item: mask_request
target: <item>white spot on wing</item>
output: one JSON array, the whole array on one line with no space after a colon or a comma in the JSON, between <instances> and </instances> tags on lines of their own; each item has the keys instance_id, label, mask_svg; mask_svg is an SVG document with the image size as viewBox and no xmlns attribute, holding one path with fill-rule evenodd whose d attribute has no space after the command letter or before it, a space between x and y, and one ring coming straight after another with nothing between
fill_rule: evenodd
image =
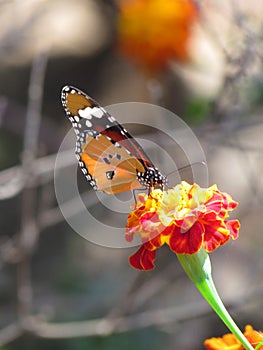
<instances>
[{"instance_id":1,"label":"white spot on wing","mask_svg":"<svg viewBox=\"0 0 263 350\"><path fill-rule=\"evenodd\" d=\"M89 107L84 108L86 109L80 109L78 112L80 116L81 117L87 119L91 119L92 117L91 113L93 112L93 108Z\"/></svg>"},{"instance_id":2,"label":"white spot on wing","mask_svg":"<svg viewBox=\"0 0 263 350\"><path fill-rule=\"evenodd\" d=\"M101 109L97 107L94 107L92 110L92 115L97 118L102 118L103 114L104 116L104 111Z\"/></svg>"}]
</instances>

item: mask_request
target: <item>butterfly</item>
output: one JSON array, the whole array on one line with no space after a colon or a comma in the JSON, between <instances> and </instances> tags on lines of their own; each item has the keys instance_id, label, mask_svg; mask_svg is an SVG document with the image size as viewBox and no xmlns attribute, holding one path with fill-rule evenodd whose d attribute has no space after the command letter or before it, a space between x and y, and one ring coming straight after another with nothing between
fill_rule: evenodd
<instances>
[{"instance_id":1,"label":"butterfly","mask_svg":"<svg viewBox=\"0 0 263 350\"><path fill-rule=\"evenodd\" d=\"M77 136L75 152L81 169L86 178L92 187L96 190L102 191L108 194L114 194L144 187L148 188L149 192L155 188L159 188L164 189L167 185L167 179L153 164L140 145L128 131L110 114L93 99L76 87L66 86L62 88L61 97L62 105L68 117Z\"/></svg>"}]
</instances>

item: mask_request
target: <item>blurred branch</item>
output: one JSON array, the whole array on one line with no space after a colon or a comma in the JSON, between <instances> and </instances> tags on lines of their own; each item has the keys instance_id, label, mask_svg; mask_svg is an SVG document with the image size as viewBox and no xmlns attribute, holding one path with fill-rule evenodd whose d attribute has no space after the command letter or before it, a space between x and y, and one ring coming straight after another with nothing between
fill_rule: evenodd
<instances>
[{"instance_id":1,"label":"blurred branch","mask_svg":"<svg viewBox=\"0 0 263 350\"><path fill-rule=\"evenodd\" d=\"M101 336L106 336L154 326L163 326L171 323L175 324L190 320L194 318L201 318L209 315L213 315L212 311L206 303L202 300L197 302L185 304L181 306L172 307L155 310L147 311L123 317L117 317L111 318L105 317L87 321L81 321L62 323L46 322L37 317L30 317L26 318L21 326L15 324L7 327L0 331L0 347L22 335L22 331L29 332L38 337L50 339L63 339L80 337ZM245 294L236 296L235 294L231 299L225 300L225 305L233 311L237 308L247 308L250 300L254 306L256 301L262 306L262 300L263 286L261 285L254 289L250 288Z\"/></svg>"},{"instance_id":2,"label":"blurred branch","mask_svg":"<svg viewBox=\"0 0 263 350\"><path fill-rule=\"evenodd\" d=\"M7 103L7 98L6 98L3 96L1 96L0 99L0 126L1 128L4 113L5 113L8 102Z\"/></svg>"},{"instance_id":3,"label":"blurred branch","mask_svg":"<svg viewBox=\"0 0 263 350\"><path fill-rule=\"evenodd\" d=\"M181 306L172 307L155 310L147 311L123 317L104 317L99 319L62 323L51 323L41 320L42 317L29 316L24 318L23 322L11 324L0 330L0 346L3 346L18 338L24 334L29 332L35 336L48 339L63 339L80 337L101 336L106 336L154 326L158 327L173 323L175 324L190 320L194 318L201 318L209 315L213 315L213 313L207 304L203 300L197 302L185 304ZM237 310L249 308L249 302L255 306L262 307L262 302L263 286L258 285L255 289L251 288L242 295L233 295L231 299L225 300L225 305L233 311Z\"/></svg>"},{"instance_id":4,"label":"blurred branch","mask_svg":"<svg viewBox=\"0 0 263 350\"><path fill-rule=\"evenodd\" d=\"M18 324L20 323L13 323L9 325L0 330L0 346L6 345L23 335L24 331L22 327Z\"/></svg>"},{"instance_id":5,"label":"blurred branch","mask_svg":"<svg viewBox=\"0 0 263 350\"><path fill-rule=\"evenodd\" d=\"M32 68L28 92L28 103L26 119L24 133L24 144L22 165L27 167L28 163L31 165L36 157L38 146L38 139L40 127L41 117L41 113L43 93L43 89L45 73L48 59L48 56L46 52L41 52L35 59L33 63ZM26 168L24 171L28 170Z\"/></svg>"},{"instance_id":6,"label":"blurred branch","mask_svg":"<svg viewBox=\"0 0 263 350\"><path fill-rule=\"evenodd\" d=\"M36 317L29 317L24 320L24 330L30 332L37 336L44 338L54 338L52 339L66 338L96 336L106 336L148 327L153 326L159 326L174 322L179 322L194 318L201 317L210 313L212 313L206 303L202 301L197 303L190 303L186 305L161 309L158 310L148 311L123 317L107 318L96 319L87 321L81 321L62 323L50 323L42 321ZM2 339L0 336L0 346L5 345L4 340L8 337L2 336Z\"/></svg>"},{"instance_id":7,"label":"blurred branch","mask_svg":"<svg viewBox=\"0 0 263 350\"><path fill-rule=\"evenodd\" d=\"M24 186L24 179L21 167L20 166L16 166L7 170L3 170L0 174L0 200L5 200L13 197L20 193Z\"/></svg>"},{"instance_id":8,"label":"blurred branch","mask_svg":"<svg viewBox=\"0 0 263 350\"><path fill-rule=\"evenodd\" d=\"M257 65L257 60L262 63L262 55L260 51L260 43L262 43L261 28L254 25L255 21L251 20L249 14L242 11L237 1L229 1L231 8L230 13L220 13L228 18L229 23L232 23L230 35L233 37L233 41L226 45L221 42L214 28L209 22L209 12L206 14L206 5L201 1L198 3L202 11L202 16L205 20L202 25L213 41L218 46L225 56L225 74L222 81L221 88L214 101L211 107L210 114L215 122L221 122L232 114L240 110L247 111L247 104L242 103L240 92L241 79L253 76L253 68ZM213 4L215 10L221 5Z\"/></svg>"},{"instance_id":9,"label":"blurred branch","mask_svg":"<svg viewBox=\"0 0 263 350\"><path fill-rule=\"evenodd\" d=\"M32 180L32 174L37 153L38 147L38 138L40 127L43 90L45 73L48 59L48 54L42 51L35 59L32 66L28 95L28 106L25 125L23 150L22 157L22 171L24 179L24 188L22 194L21 223L21 227L18 239L18 249L21 253L22 257L17 266L17 287L18 309L18 317L21 322L30 315L32 304L31 267L31 258L37 239L39 232L36 219L36 188L31 186Z\"/></svg>"},{"instance_id":10,"label":"blurred branch","mask_svg":"<svg viewBox=\"0 0 263 350\"><path fill-rule=\"evenodd\" d=\"M197 317L201 317L210 313L209 307L203 302L199 302L186 305L161 309L157 310L147 311L123 317L105 318L86 321L63 323L55 323L37 322L33 321L31 331L38 336L45 338L67 338L89 336L106 336L149 327L154 326L159 326L171 323L172 322L180 322Z\"/></svg>"},{"instance_id":11,"label":"blurred branch","mask_svg":"<svg viewBox=\"0 0 263 350\"><path fill-rule=\"evenodd\" d=\"M14 166L14 167L4 170L0 172L0 200L11 198L18 194L22 190L24 186L26 181L22 166ZM42 185L52 180L53 178L54 170L57 154L47 156L37 159L35 159L33 168L31 170L31 185ZM60 152L60 156L63 160L63 164L61 165L61 169L66 168L74 164L71 157L68 156L72 154L73 150L71 149L66 151Z\"/></svg>"}]
</instances>

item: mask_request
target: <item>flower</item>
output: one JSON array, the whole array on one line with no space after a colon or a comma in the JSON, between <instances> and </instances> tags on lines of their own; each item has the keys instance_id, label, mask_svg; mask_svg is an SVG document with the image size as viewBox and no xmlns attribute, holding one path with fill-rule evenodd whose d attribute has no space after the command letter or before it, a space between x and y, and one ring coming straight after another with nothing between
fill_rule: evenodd
<instances>
[{"instance_id":1,"label":"flower","mask_svg":"<svg viewBox=\"0 0 263 350\"><path fill-rule=\"evenodd\" d=\"M208 253L225 244L230 238L237 239L240 225L238 220L229 220L229 211L233 210L237 205L230 195L220 192L216 185L206 188L202 188L196 184L191 185L183 181L178 185L167 191L163 191L154 188L148 195L140 194L134 210L129 214L126 233L126 239L131 242L135 235L140 234L142 245L136 253L129 258L132 266L139 269L148 270L153 268L157 249L166 243L176 255L181 265L188 276L208 303L229 329L232 334L216 339L206 341L207 349L222 350L254 350L252 344L258 344L257 350L263 346L262 335L254 332L252 326L247 326L244 336L226 309L216 289L212 276L211 262Z\"/></svg>"},{"instance_id":2,"label":"flower","mask_svg":"<svg viewBox=\"0 0 263 350\"><path fill-rule=\"evenodd\" d=\"M138 196L138 200L135 209L129 214L126 229L126 241L132 241L136 233L141 235L142 245L136 253L130 257L130 262L133 267L145 270L151 270L154 266L154 261L156 257L156 250L166 243L175 254L194 254L202 248L207 252L211 252L223 245L231 238L235 240L238 236L240 225L238 220L228 220L228 212L234 209L237 205L230 195L220 192L216 185L206 188L202 188L196 184L191 185L184 181L180 184L171 189L164 191L157 189L152 190L149 195L142 193Z\"/></svg>"},{"instance_id":3,"label":"flower","mask_svg":"<svg viewBox=\"0 0 263 350\"><path fill-rule=\"evenodd\" d=\"M215 338L207 339L204 343L205 346L207 350L243 350L245 349L233 334L227 334L220 338ZM263 332L259 331L255 331L251 325L247 325L245 328L244 335L252 346L253 346L254 349L263 339ZM263 350L263 345L257 349L262 350Z\"/></svg>"},{"instance_id":4,"label":"flower","mask_svg":"<svg viewBox=\"0 0 263 350\"><path fill-rule=\"evenodd\" d=\"M192 26L198 16L198 10L193 0L168 0L164 1L160 0L119 0L118 35L118 45L121 52L135 61L148 70L158 70L166 66L169 61L173 59L184 62L188 57L188 49Z\"/></svg>"}]
</instances>

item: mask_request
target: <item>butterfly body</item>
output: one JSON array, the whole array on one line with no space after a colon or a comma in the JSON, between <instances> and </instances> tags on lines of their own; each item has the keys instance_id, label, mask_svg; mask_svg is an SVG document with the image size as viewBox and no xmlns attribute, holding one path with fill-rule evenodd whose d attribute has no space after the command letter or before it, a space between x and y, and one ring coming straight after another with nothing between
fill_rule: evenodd
<instances>
[{"instance_id":1,"label":"butterfly body","mask_svg":"<svg viewBox=\"0 0 263 350\"><path fill-rule=\"evenodd\" d=\"M135 189L144 186L150 189L157 187L163 189L167 184L167 180L153 164L141 147L128 131L110 114L95 101L79 89L69 86L65 86L62 90L61 96L62 104L68 117L71 122L77 137L75 152L79 162L80 167L88 182L92 185L94 189L103 191L109 194L113 194Z\"/></svg>"}]
</instances>

